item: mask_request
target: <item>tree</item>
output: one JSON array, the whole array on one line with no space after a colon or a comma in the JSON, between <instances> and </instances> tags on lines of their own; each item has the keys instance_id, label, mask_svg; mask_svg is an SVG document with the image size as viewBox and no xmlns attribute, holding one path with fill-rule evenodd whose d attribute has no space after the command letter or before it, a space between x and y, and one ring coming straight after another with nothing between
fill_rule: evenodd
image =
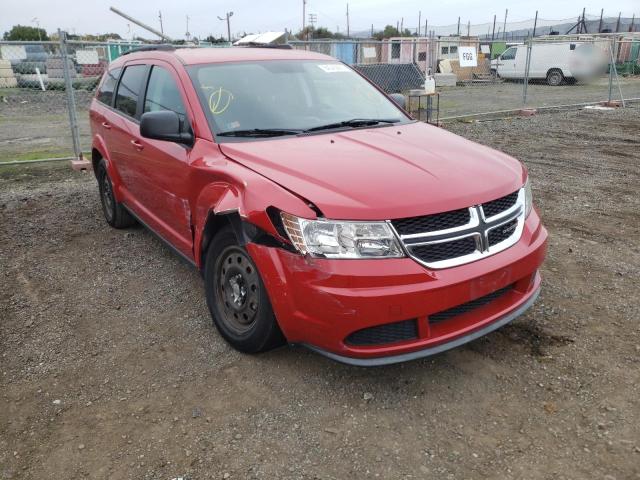
<instances>
[{"instance_id":1,"label":"tree","mask_svg":"<svg viewBox=\"0 0 640 480\"><path fill-rule=\"evenodd\" d=\"M386 25L383 31L379 31L374 33L373 37L378 40L381 40L387 38L396 37L400 37L401 35L397 28L391 25Z\"/></svg>"},{"instance_id":2,"label":"tree","mask_svg":"<svg viewBox=\"0 0 640 480\"><path fill-rule=\"evenodd\" d=\"M311 26L306 26L304 30L302 30L295 34L295 37L300 40L313 39L346 39L346 36L340 33L335 33L331 31L325 27L319 27L315 28Z\"/></svg>"},{"instance_id":3,"label":"tree","mask_svg":"<svg viewBox=\"0 0 640 480\"><path fill-rule=\"evenodd\" d=\"M9 32L5 32L3 36L4 40L13 41L48 41L49 38L45 29L28 26L18 25L14 25Z\"/></svg>"},{"instance_id":4,"label":"tree","mask_svg":"<svg viewBox=\"0 0 640 480\"><path fill-rule=\"evenodd\" d=\"M201 40L204 42L213 43L211 44L222 43L228 43L228 39L225 38L221 36L219 37L214 37L213 35L209 35L209 36Z\"/></svg>"}]
</instances>

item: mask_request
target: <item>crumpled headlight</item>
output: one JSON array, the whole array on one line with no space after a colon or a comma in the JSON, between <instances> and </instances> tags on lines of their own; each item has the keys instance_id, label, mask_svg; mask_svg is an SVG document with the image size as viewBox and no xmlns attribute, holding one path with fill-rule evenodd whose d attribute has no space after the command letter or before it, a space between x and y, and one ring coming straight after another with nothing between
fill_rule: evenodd
<instances>
[{"instance_id":1,"label":"crumpled headlight","mask_svg":"<svg viewBox=\"0 0 640 480\"><path fill-rule=\"evenodd\" d=\"M300 253L317 257L350 259L371 258L395 258L404 256L397 239L387 222L367 222L351 221L311 220L297 217L287 213L281 212L283 225L291 242Z\"/></svg>"},{"instance_id":2,"label":"crumpled headlight","mask_svg":"<svg viewBox=\"0 0 640 480\"><path fill-rule=\"evenodd\" d=\"M529 215L532 209L533 205L531 186L530 182L529 177L528 177L523 188L524 188L525 194L525 219Z\"/></svg>"}]
</instances>

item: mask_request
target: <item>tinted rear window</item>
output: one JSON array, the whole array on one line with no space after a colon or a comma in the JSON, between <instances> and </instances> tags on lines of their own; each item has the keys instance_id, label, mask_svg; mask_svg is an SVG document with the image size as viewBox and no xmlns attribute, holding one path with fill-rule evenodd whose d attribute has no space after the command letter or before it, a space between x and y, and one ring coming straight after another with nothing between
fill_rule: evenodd
<instances>
[{"instance_id":1,"label":"tinted rear window","mask_svg":"<svg viewBox=\"0 0 640 480\"><path fill-rule=\"evenodd\" d=\"M119 83L116 97L115 108L132 117L136 116L137 107L140 91L146 75L147 67L143 65L134 65L126 68Z\"/></svg>"},{"instance_id":2,"label":"tinted rear window","mask_svg":"<svg viewBox=\"0 0 640 480\"><path fill-rule=\"evenodd\" d=\"M120 76L121 68L115 68L110 70L105 74L105 78L96 96L99 101L108 105L112 105L112 99L113 95L119 76Z\"/></svg>"}]
</instances>

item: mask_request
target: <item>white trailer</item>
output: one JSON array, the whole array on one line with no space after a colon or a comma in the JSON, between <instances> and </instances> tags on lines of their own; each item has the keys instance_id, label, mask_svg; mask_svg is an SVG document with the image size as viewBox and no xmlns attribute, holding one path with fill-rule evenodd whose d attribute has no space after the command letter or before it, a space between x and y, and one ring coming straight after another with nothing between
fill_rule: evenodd
<instances>
[{"instance_id":1,"label":"white trailer","mask_svg":"<svg viewBox=\"0 0 640 480\"><path fill-rule=\"evenodd\" d=\"M528 78L534 80L545 80L548 85L556 86L560 84L586 80L605 71L607 64L607 54L602 45L591 42L543 42L531 44L531 57ZM504 79L524 79L526 74L527 53L528 45L523 44L512 46L491 62L491 72Z\"/></svg>"}]
</instances>

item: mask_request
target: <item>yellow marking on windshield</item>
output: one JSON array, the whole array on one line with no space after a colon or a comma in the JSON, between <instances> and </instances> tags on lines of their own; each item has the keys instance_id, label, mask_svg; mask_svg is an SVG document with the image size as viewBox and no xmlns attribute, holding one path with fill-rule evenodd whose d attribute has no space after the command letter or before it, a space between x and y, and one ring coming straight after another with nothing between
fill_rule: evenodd
<instances>
[{"instance_id":1,"label":"yellow marking on windshield","mask_svg":"<svg viewBox=\"0 0 640 480\"><path fill-rule=\"evenodd\" d=\"M210 111L213 115L219 115L225 112L231 103L235 98L232 92L221 87L217 88L213 87L204 86L201 88L209 90L213 90L208 97L208 104Z\"/></svg>"}]
</instances>

